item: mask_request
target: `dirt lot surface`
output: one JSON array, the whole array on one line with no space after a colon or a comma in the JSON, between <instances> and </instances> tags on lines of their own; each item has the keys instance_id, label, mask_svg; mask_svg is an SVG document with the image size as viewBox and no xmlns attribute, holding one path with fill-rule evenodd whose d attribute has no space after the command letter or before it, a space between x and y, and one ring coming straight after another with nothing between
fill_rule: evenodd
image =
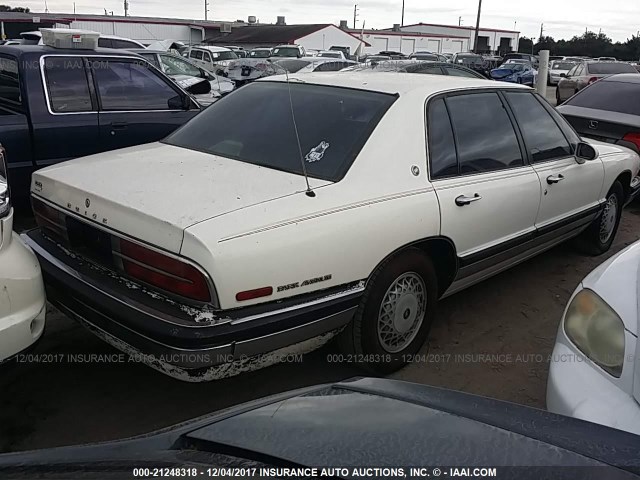
<instances>
[{"instance_id":1,"label":"dirt lot surface","mask_svg":"<svg viewBox=\"0 0 640 480\"><path fill-rule=\"evenodd\" d=\"M34 352L41 361L13 363L0 368L0 452L24 450L115 439L147 432L220 409L271 394L317 383L341 380L361 373L352 365L330 362L335 351L331 345L304 357L303 362L283 364L229 379L206 384L181 383L140 364L125 362L81 362L90 354L117 354L115 350L52 308L49 312L47 331ZM548 364L560 318L570 295L583 277L604 260L640 238L640 203L626 208L614 246L608 254L600 257L586 257L575 252L570 245L563 245L442 302L428 343L413 363L391 377L399 379L455 389L542 408L544 404ZM22 218L17 223L16 229L28 227L31 222Z\"/></svg>"}]
</instances>

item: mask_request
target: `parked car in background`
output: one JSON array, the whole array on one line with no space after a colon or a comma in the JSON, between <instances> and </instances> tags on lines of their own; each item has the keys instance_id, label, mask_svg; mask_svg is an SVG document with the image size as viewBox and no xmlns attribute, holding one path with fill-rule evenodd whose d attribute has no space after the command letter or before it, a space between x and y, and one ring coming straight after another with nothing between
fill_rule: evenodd
<instances>
[{"instance_id":1,"label":"parked car in background","mask_svg":"<svg viewBox=\"0 0 640 480\"><path fill-rule=\"evenodd\" d=\"M248 53L243 47L235 46L225 46L225 48L227 48L232 51L236 54L238 58L246 58L248 57Z\"/></svg>"},{"instance_id":2,"label":"parked car in background","mask_svg":"<svg viewBox=\"0 0 640 480\"><path fill-rule=\"evenodd\" d=\"M448 60L442 55L426 52L416 52L408 56L409 60L424 61L445 62Z\"/></svg>"},{"instance_id":3,"label":"parked car in background","mask_svg":"<svg viewBox=\"0 0 640 480\"><path fill-rule=\"evenodd\" d=\"M596 61L607 62L615 62L618 60L614 57L599 57L595 59Z\"/></svg>"},{"instance_id":4,"label":"parked car in background","mask_svg":"<svg viewBox=\"0 0 640 480\"><path fill-rule=\"evenodd\" d=\"M533 65L537 69L539 62L538 57L532 54L522 53L508 53L503 56L503 62L506 62L510 60L523 60L527 61Z\"/></svg>"},{"instance_id":5,"label":"parked car in background","mask_svg":"<svg viewBox=\"0 0 640 480\"><path fill-rule=\"evenodd\" d=\"M638 313L639 297L640 242L637 242L600 265L583 280L573 294L564 313L558 332L549 372L547 391L547 407L550 411L604 425L640 435L640 366L639 317ZM610 205L604 215L609 215L614 206Z\"/></svg>"},{"instance_id":6,"label":"parked car in background","mask_svg":"<svg viewBox=\"0 0 640 480\"><path fill-rule=\"evenodd\" d=\"M351 58L351 48L347 46L332 46L328 49L331 51L338 51L342 52L346 60Z\"/></svg>"},{"instance_id":7,"label":"parked car in background","mask_svg":"<svg viewBox=\"0 0 640 480\"><path fill-rule=\"evenodd\" d=\"M550 63L556 61L561 60L565 57L561 56L549 56L549 61Z\"/></svg>"},{"instance_id":8,"label":"parked car in background","mask_svg":"<svg viewBox=\"0 0 640 480\"><path fill-rule=\"evenodd\" d=\"M155 51L148 49L138 49L130 51L141 56L168 76L172 78L184 89L193 94L196 99L201 105L205 106L209 105L218 98L229 93L234 90L235 86L234 82L222 75L215 75L197 66L183 57L170 53L162 51ZM206 82L208 89L198 89L198 82Z\"/></svg>"},{"instance_id":9,"label":"parked car in background","mask_svg":"<svg viewBox=\"0 0 640 480\"><path fill-rule=\"evenodd\" d=\"M276 66L282 69L281 74L285 71L289 73L302 73L339 71L346 68L358 64L354 61L348 60L339 60L331 58L309 57L298 59L290 59L274 60L272 63Z\"/></svg>"},{"instance_id":10,"label":"parked car in background","mask_svg":"<svg viewBox=\"0 0 640 480\"><path fill-rule=\"evenodd\" d=\"M403 53L395 51L382 51L378 53L378 55L383 56L387 56L391 58L392 59L397 60L406 59L407 57L408 56Z\"/></svg>"},{"instance_id":11,"label":"parked car in background","mask_svg":"<svg viewBox=\"0 0 640 480\"><path fill-rule=\"evenodd\" d=\"M338 51L320 51L316 56L320 58L330 58L342 60L346 60L346 58L343 53L344 52Z\"/></svg>"},{"instance_id":12,"label":"parked car in background","mask_svg":"<svg viewBox=\"0 0 640 480\"><path fill-rule=\"evenodd\" d=\"M367 55L361 59L363 63L368 64L372 64L383 63L391 60L393 59L389 56L377 55Z\"/></svg>"},{"instance_id":13,"label":"parked car in background","mask_svg":"<svg viewBox=\"0 0 640 480\"><path fill-rule=\"evenodd\" d=\"M627 63L621 62L606 62L588 61L575 65L559 82L556 91L556 99L558 106L587 86L607 76L615 74L626 73L638 74L638 72L634 67Z\"/></svg>"},{"instance_id":14,"label":"parked car in background","mask_svg":"<svg viewBox=\"0 0 640 480\"><path fill-rule=\"evenodd\" d=\"M191 98L189 94L161 72L151 68L136 55L124 50L100 49L59 49L46 46L0 46L0 77L3 87L0 91L0 137L8 153L9 176L14 196L25 198L29 190L31 173L38 168L81 156L159 140L200 112L200 108ZM93 78L95 88L89 88L88 78Z\"/></svg>"},{"instance_id":15,"label":"parked car in background","mask_svg":"<svg viewBox=\"0 0 640 480\"><path fill-rule=\"evenodd\" d=\"M236 87L240 87L258 79L273 75L285 73L285 69L278 65L279 61L274 62L270 61L266 58L253 58L252 57L231 61L225 69L224 75L230 80L234 82ZM280 60L283 61L300 61L299 60Z\"/></svg>"},{"instance_id":16,"label":"parked car in background","mask_svg":"<svg viewBox=\"0 0 640 480\"><path fill-rule=\"evenodd\" d=\"M225 69L232 60L238 59L237 54L232 50L223 47L205 46L199 46L191 47L186 51L186 55L192 62L208 71L217 75L222 75Z\"/></svg>"},{"instance_id":17,"label":"parked car in background","mask_svg":"<svg viewBox=\"0 0 640 480\"><path fill-rule=\"evenodd\" d=\"M531 63L525 60L517 60L513 59L504 63L498 68L491 70L490 74L492 79L505 82L516 83L526 85L533 87L536 82L538 73L531 64Z\"/></svg>"},{"instance_id":18,"label":"parked car in background","mask_svg":"<svg viewBox=\"0 0 640 480\"><path fill-rule=\"evenodd\" d=\"M370 62L372 63L357 64L347 68L343 71L362 72L388 72L411 73L424 74L447 75L470 78L482 79L486 78L474 71L464 67L446 62L435 62L427 61L423 62L412 60L390 60L378 63Z\"/></svg>"},{"instance_id":19,"label":"parked car in background","mask_svg":"<svg viewBox=\"0 0 640 480\"><path fill-rule=\"evenodd\" d=\"M632 74L620 74L604 78L582 90L557 109L569 122L581 136L592 138L601 141L621 145L640 153L640 75Z\"/></svg>"},{"instance_id":20,"label":"parked car in background","mask_svg":"<svg viewBox=\"0 0 640 480\"><path fill-rule=\"evenodd\" d=\"M476 72L482 75L484 78L491 79L491 76L489 66L484 60L482 56L474 53L459 53L454 55L451 61L454 64L458 65L463 66Z\"/></svg>"},{"instance_id":21,"label":"parked car in background","mask_svg":"<svg viewBox=\"0 0 640 480\"><path fill-rule=\"evenodd\" d=\"M61 447L0 455L0 476L7 479L124 477L120 473L146 471L141 465L162 465L159 470L191 477L203 476L197 472L248 472L245 476L266 475L282 478L308 478L315 476L350 479L419 478L430 476L433 470L444 478L459 476L522 478L508 472L527 470L526 478L547 478L550 470L564 472L556 478L584 478L584 472L597 472L597 478L637 479L640 450L635 435L591 423L516 404L465 393L400 381L375 378L361 378L323 385L315 385L242 404L139 437L89 445ZM434 469L434 465L453 465L462 467ZM299 440L298 432L305 432L304 441Z\"/></svg>"},{"instance_id":22,"label":"parked car in background","mask_svg":"<svg viewBox=\"0 0 640 480\"><path fill-rule=\"evenodd\" d=\"M360 358L360 366L382 374L400 369L423 346L435 317L437 299L456 293L570 238L579 237L582 248L591 253L606 253L615 238L621 209L613 223L605 208L626 203L640 169L640 157L628 149L608 144L583 142L559 113L529 88L511 84L448 76L395 74L366 75L357 73L281 75L258 80L219 100L161 142L95 155L40 170L33 174L32 205L40 228L25 234L26 243L38 254L50 302L106 341L167 374L186 381L212 380L273 364L288 353L313 351L338 333L342 351ZM362 245L363 228L373 240Z\"/></svg>"},{"instance_id":23,"label":"parked car in background","mask_svg":"<svg viewBox=\"0 0 640 480\"><path fill-rule=\"evenodd\" d=\"M304 48L300 45L279 45L281 46L274 47L271 54L272 58L302 58L306 56L306 52Z\"/></svg>"},{"instance_id":24,"label":"parked car in background","mask_svg":"<svg viewBox=\"0 0 640 480\"><path fill-rule=\"evenodd\" d=\"M590 59L586 57L576 57L566 56L561 60L570 62L581 63L585 61Z\"/></svg>"},{"instance_id":25,"label":"parked car in background","mask_svg":"<svg viewBox=\"0 0 640 480\"><path fill-rule=\"evenodd\" d=\"M101 33L98 42L98 47L102 48L125 49L130 49L145 48L145 46L139 42L131 39L110 35L106 35ZM42 33L39 31L32 31L30 32L25 32L21 34L22 41L21 44L26 45L43 45ZM62 31L66 29L58 29Z\"/></svg>"},{"instance_id":26,"label":"parked car in background","mask_svg":"<svg viewBox=\"0 0 640 480\"><path fill-rule=\"evenodd\" d=\"M575 62L560 60L556 61L550 62L548 84L551 85L557 85L563 77L563 75L566 76L572 68L576 66Z\"/></svg>"},{"instance_id":27,"label":"parked car in background","mask_svg":"<svg viewBox=\"0 0 640 480\"><path fill-rule=\"evenodd\" d=\"M272 53L272 49L270 48L256 48L249 51L248 58L254 59L255 58L267 58L271 57Z\"/></svg>"},{"instance_id":28,"label":"parked car in background","mask_svg":"<svg viewBox=\"0 0 640 480\"><path fill-rule=\"evenodd\" d=\"M8 172L5 150L0 145L0 363L31 347L41 336L45 328L46 314L46 301L41 271L36 257L13 231L13 221L14 211L12 207L10 188L8 182Z\"/></svg>"}]
</instances>

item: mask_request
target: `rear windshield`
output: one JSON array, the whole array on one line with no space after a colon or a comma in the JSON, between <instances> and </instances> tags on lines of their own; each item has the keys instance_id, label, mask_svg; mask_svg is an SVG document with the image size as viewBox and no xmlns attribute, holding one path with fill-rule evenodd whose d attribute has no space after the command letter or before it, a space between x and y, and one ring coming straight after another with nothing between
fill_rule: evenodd
<instances>
[{"instance_id":1,"label":"rear windshield","mask_svg":"<svg viewBox=\"0 0 640 480\"><path fill-rule=\"evenodd\" d=\"M294 47L284 47L282 48L275 48L272 53L272 56L277 57L297 57L299 53L299 49Z\"/></svg>"},{"instance_id":2,"label":"rear windshield","mask_svg":"<svg viewBox=\"0 0 640 480\"><path fill-rule=\"evenodd\" d=\"M575 66L575 63L569 62L554 62L551 68L557 70L569 70Z\"/></svg>"},{"instance_id":3,"label":"rear windshield","mask_svg":"<svg viewBox=\"0 0 640 480\"><path fill-rule=\"evenodd\" d=\"M310 177L337 182L344 176L379 121L397 97L393 95L344 88L290 83L290 93L288 83L270 82L257 82L248 85L210 106L183 127L165 139L164 143L288 172L303 175L302 160ZM299 147L296 137L289 94L291 96L300 143Z\"/></svg>"},{"instance_id":4,"label":"rear windshield","mask_svg":"<svg viewBox=\"0 0 640 480\"><path fill-rule=\"evenodd\" d=\"M620 62L621 63L588 63L588 70L590 74L606 74L629 73L638 73L636 69L629 64Z\"/></svg>"},{"instance_id":5,"label":"rear windshield","mask_svg":"<svg viewBox=\"0 0 640 480\"><path fill-rule=\"evenodd\" d=\"M619 82L615 81L599 81L582 90L565 104L568 105L634 115L640 115L640 84Z\"/></svg>"},{"instance_id":6,"label":"rear windshield","mask_svg":"<svg viewBox=\"0 0 640 480\"><path fill-rule=\"evenodd\" d=\"M18 64L16 60L5 57L0 57L0 100L14 106L21 106L22 103L18 73Z\"/></svg>"}]
</instances>

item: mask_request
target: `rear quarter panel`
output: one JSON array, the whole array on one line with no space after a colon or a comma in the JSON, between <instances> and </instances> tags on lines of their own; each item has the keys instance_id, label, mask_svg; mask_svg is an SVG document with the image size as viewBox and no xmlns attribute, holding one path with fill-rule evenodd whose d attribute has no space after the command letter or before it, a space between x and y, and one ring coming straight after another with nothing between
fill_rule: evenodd
<instances>
[{"instance_id":1,"label":"rear quarter panel","mask_svg":"<svg viewBox=\"0 0 640 480\"><path fill-rule=\"evenodd\" d=\"M640 158L638 154L627 148L592 140L588 140L590 144L597 148L599 152L599 157L596 161L601 161L604 166L604 180L600 198L604 199L615 181L623 173L628 171L631 175L631 179L639 174L640 168ZM629 188L628 184L622 187Z\"/></svg>"}]
</instances>

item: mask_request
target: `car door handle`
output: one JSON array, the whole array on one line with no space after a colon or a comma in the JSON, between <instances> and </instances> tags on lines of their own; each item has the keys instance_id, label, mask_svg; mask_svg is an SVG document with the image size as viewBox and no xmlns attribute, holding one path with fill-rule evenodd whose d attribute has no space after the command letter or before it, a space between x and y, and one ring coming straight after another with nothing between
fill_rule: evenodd
<instances>
[{"instance_id":1,"label":"car door handle","mask_svg":"<svg viewBox=\"0 0 640 480\"><path fill-rule=\"evenodd\" d=\"M460 196L455 199L455 202L457 206L465 206L477 201L481 200L483 198L478 194L476 193L473 197L469 197L464 195Z\"/></svg>"},{"instance_id":2,"label":"car door handle","mask_svg":"<svg viewBox=\"0 0 640 480\"><path fill-rule=\"evenodd\" d=\"M127 128L129 124L126 122L114 122L116 123L111 123L110 125L113 130L122 130Z\"/></svg>"},{"instance_id":3,"label":"car door handle","mask_svg":"<svg viewBox=\"0 0 640 480\"><path fill-rule=\"evenodd\" d=\"M564 180L565 177L561 174L557 174L559 175L552 175L548 177L547 178L546 180L549 185L556 184L563 180Z\"/></svg>"}]
</instances>

